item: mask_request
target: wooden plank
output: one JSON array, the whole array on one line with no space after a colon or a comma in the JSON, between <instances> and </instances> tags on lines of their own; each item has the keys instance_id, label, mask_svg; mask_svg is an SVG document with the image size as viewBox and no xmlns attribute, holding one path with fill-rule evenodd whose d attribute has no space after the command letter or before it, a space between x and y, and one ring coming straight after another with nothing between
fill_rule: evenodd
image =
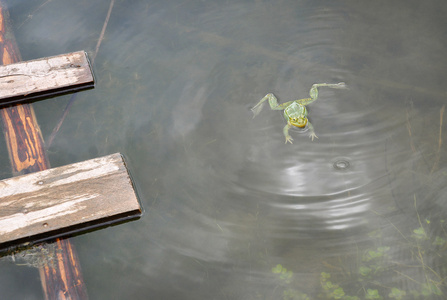
<instances>
[{"instance_id":1,"label":"wooden plank","mask_svg":"<svg viewBox=\"0 0 447 300\"><path fill-rule=\"evenodd\" d=\"M20 104L0 109L4 135L8 148L8 153L14 175L18 173L25 174L50 168L50 164L47 157L41 132L31 104ZM50 300L56 299L87 300L88 296L86 286L84 282L78 256L74 246L69 238L57 238L51 245L43 244L39 246L51 256L55 251L53 245L57 245L57 263L47 262L38 269L45 299ZM15 40L14 34L11 30L8 11L4 1L0 0L0 64L7 65L21 61L21 56Z\"/></svg>"},{"instance_id":2,"label":"wooden plank","mask_svg":"<svg viewBox=\"0 0 447 300\"><path fill-rule=\"evenodd\" d=\"M0 248L3 248L5 243L10 247L12 242L36 241L50 238L97 227L131 218L137 218L141 216L141 209L122 156L117 153L107 156L60 167L45 170L0 181Z\"/></svg>"},{"instance_id":3,"label":"wooden plank","mask_svg":"<svg viewBox=\"0 0 447 300\"><path fill-rule=\"evenodd\" d=\"M72 91L76 91L82 89L94 87L94 80L90 65L85 50L71 53L50 57L24 62L5 65L0 67L0 103L4 104L51 96Z\"/></svg>"}]
</instances>

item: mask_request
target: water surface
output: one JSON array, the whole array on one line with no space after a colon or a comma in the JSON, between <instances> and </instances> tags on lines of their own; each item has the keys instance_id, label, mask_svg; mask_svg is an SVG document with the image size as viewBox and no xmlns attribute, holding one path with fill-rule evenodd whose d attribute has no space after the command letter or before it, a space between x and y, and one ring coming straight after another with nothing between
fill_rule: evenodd
<instances>
[{"instance_id":1,"label":"water surface","mask_svg":"<svg viewBox=\"0 0 447 300\"><path fill-rule=\"evenodd\" d=\"M94 63L97 88L79 94L48 153L53 167L118 152L125 155L146 214L140 220L74 237L79 256L90 299L334 299L379 299L441 299L445 298L446 258L445 204L447 168L445 104L446 36L445 18L447 6L443 1L247 1L116 1L105 36ZM110 1L34 1L8 1L21 54L26 60L84 49L93 55ZM284 144L282 112L272 111L267 105L254 120L250 109L269 91L277 96L280 103L307 97L312 84L346 82L350 90L320 89L318 100L308 106L309 116L319 138L311 142L307 130L291 130L294 144ZM42 294L37 270L1 259L0 299L42 299ZM35 103L34 107L45 139L50 135L70 97L64 96ZM2 157L2 178L9 177L9 163Z\"/></svg>"}]
</instances>

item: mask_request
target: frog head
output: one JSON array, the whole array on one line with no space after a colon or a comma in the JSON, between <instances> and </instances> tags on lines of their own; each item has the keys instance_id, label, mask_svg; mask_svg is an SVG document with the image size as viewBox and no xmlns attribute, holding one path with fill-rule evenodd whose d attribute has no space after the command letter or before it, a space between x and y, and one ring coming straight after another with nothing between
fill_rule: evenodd
<instances>
[{"instance_id":1,"label":"frog head","mask_svg":"<svg viewBox=\"0 0 447 300\"><path fill-rule=\"evenodd\" d=\"M290 124L297 127L301 128L305 127L308 121L307 117L302 115L301 116L290 118L289 119Z\"/></svg>"}]
</instances>

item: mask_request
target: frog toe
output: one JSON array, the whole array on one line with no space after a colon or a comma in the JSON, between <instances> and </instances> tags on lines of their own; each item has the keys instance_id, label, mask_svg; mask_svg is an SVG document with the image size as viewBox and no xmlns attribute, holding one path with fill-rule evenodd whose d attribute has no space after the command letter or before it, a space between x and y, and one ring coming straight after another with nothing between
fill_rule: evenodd
<instances>
[{"instance_id":1,"label":"frog toe","mask_svg":"<svg viewBox=\"0 0 447 300\"><path fill-rule=\"evenodd\" d=\"M314 138L318 139L318 136L317 138L316 134L313 133L309 135L309 136L313 142Z\"/></svg>"}]
</instances>

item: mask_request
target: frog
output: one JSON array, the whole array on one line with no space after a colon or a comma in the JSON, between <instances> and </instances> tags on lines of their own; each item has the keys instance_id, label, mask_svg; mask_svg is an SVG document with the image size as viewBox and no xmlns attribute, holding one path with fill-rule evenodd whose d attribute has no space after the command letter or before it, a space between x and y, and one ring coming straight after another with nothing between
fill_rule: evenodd
<instances>
[{"instance_id":1,"label":"frog","mask_svg":"<svg viewBox=\"0 0 447 300\"><path fill-rule=\"evenodd\" d=\"M321 83L313 84L309 92L310 98L305 98L291 101L279 104L275 94L269 93L266 95L251 109L253 113L253 118L257 116L261 111L267 100L272 110L284 110L284 117L287 123L283 129L283 133L285 137L285 144L289 143L293 145L293 139L289 133L289 129L293 127L303 128L307 127L309 131L309 136L313 142L314 138L318 138L316 134L313 126L308 119L308 112L306 106L318 99L318 88L323 87L327 87L337 89L347 89L347 86L343 81L335 84Z\"/></svg>"}]
</instances>

